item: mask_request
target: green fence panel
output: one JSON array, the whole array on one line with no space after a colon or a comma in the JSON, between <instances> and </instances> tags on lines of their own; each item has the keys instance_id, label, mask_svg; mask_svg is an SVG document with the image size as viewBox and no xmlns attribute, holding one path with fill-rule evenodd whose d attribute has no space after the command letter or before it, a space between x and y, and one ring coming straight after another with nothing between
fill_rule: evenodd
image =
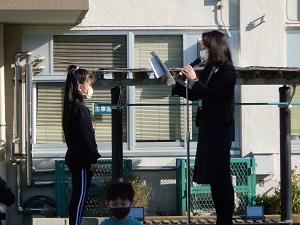
<instances>
[{"instance_id":1,"label":"green fence panel","mask_svg":"<svg viewBox=\"0 0 300 225\"><path fill-rule=\"evenodd\" d=\"M55 188L56 196L57 212L57 216L61 217L65 217L67 213L66 212L66 172L65 161L61 161L63 160L59 161L55 161Z\"/></svg>"},{"instance_id":2,"label":"green fence panel","mask_svg":"<svg viewBox=\"0 0 300 225\"><path fill-rule=\"evenodd\" d=\"M233 184L235 193L235 209L234 214L238 215L245 214L246 206L255 205L256 187L255 162L254 158L231 158L230 164L232 179ZM215 211L214 204L211 197L211 191L209 185L199 185L192 181L193 172L194 164L195 159L190 159L190 205L191 214L200 216L205 215L214 215ZM186 201L187 195L187 186L186 182L187 170L187 159L176 159L176 185L177 207L177 215L186 215L187 209Z\"/></svg>"},{"instance_id":3,"label":"green fence panel","mask_svg":"<svg viewBox=\"0 0 300 225\"><path fill-rule=\"evenodd\" d=\"M111 175L112 167L112 160L98 160L99 167L94 173L88 195L83 216L101 216L102 210L99 204L99 199L101 188L101 184L108 183L112 179ZM68 200L72 193L72 189L71 176L69 171L65 164L65 160L55 160L55 179L56 177L55 187L57 207L57 217L66 217L67 215ZM125 159L123 162L123 174L126 175L132 174L132 160Z\"/></svg>"}]
</instances>

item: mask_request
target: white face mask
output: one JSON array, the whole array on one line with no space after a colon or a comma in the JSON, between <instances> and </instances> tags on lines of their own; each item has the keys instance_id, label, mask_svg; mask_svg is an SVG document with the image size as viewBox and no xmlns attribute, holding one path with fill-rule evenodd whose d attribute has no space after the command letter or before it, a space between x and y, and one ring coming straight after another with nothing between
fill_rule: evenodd
<instances>
[{"instance_id":1,"label":"white face mask","mask_svg":"<svg viewBox=\"0 0 300 225\"><path fill-rule=\"evenodd\" d=\"M202 50L200 52L200 58L202 63L206 63L209 55L208 52L208 50L206 49Z\"/></svg>"},{"instance_id":2,"label":"white face mask","mask_svg":"<svg viewBox=\"0 0 300 225\"><path fill-rule=\"evenodd\" d=\"M86 94L82 94L83 98L84 99L88 99L92 98L93 94L93 88L88 88L88 93Z\"/></svg>"}]
</instances>

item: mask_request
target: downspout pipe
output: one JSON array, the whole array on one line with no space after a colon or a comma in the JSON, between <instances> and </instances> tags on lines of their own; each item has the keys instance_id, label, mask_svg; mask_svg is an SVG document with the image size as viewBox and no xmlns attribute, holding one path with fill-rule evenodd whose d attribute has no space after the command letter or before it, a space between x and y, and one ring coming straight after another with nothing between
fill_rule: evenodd
<instances>
[{"instance_id":1,"label":"downspout pipe","mask_svg":"<svg viewBox=\"0 0 300 225\"><path fill-rule=\"evenodd\" d=\"M15 54L15 75L14 79L15 83L14 92L14 106L13 127L13 137L10 142L11 150L11 156L10 160L13 164L17 163L16 164L20 163L20 159L15 157L16 149L18 154L21 154L19 146L20 140L19 131L20 133L20 110L19 106L20 102L19 98L20 96L20 87L19 82L21 78L21 71L22 67L21 63L21 59L29 56L32 54L29 52L20 52Z\"/></svg>"},{"instance_id":2,"label":"downspout pipe","mask_svg":"<svg viewBox=\"0 0 300 225\"><path fill-rule=\"evenodd\" d=\"M27 129L26 131L26 135L27 163L27 175L26 182L27 180L27 185L31 186L33 182L32 181L32 175L33 169L32 164L32 149L33 139L32 120L33 116L32 111L32 104L33 98L32 100L33 84L33 74L36 72L42 72L44 68L45 67L33 67L39 63L44 61L44 56L40 55L36 57L32 56L29 56L26 60L26 103L27 101L26 108L27 115L26 118Z\"/></svg>"},{"instance_id":3,"label":"downspout pipe","mask_svg":"<svg viewBox=\"0 0 300 225\"><path fill-rule=\"evenodd\" d=\"M26 139L27 159L27 168L26 166L27 172L27 177L26 181L29 186L32 184L32 133L32 85L33 71L34 59L35 58L30 56L26 61L26 102L27 102L26 106L26 110L27 114L26 119L27 128L26 133Z\"/></svg>"},{"instance_id":4,"label":"downspout pipe","mask_svg":"<svg viewBox=\"0 0 300 225\"><path fill-rule=\"evenodd\" d=\"M20 52L15 54L15 77L14 98L14 102L13 133L13 137L10 142L11 148L11 157L10 159L11 163L16 164L17 169L17 173L16 177L17 181L17 205L18 211L23 211L22 204L22 167L21 160L23 159L23 155L22 152L19 147L20 139L19 133L20 131L20 110L19 106L20 102L19 98L20 94L20 89L19 80L23 78L21 76L22 68L21 61L30 56L32 54L29 52ZM18 154L22 154L22 158L17 158L15 157L16 149Z\"/></svg>"}]
</instances>

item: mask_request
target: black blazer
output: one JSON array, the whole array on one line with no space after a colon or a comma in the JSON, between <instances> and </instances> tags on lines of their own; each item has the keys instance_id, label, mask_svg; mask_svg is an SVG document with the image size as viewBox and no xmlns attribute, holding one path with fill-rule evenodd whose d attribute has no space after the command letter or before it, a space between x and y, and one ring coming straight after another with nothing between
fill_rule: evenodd
<instances>
[{"instance_id":1,"label":"black blazer","mask_svg":"<svg viewBox=\"0 0 300 225\"><path fill-rule=\"evenodd\" d=\"M235 68L230 62L226 62L215 71L206 85L205 84L210 74L212 67L211 65L207 65L203 70L198 81L192 86L192 89L188 89L188 99L192 101L198 100L202 99L202 110L198 110L196 122L197 126L214 127L224 126L232 124L232 109L231 111L233 97L234 93L234 87L236 83L236 73ZM172 91L172 95L178 95L182 97L186 97L186 89L184 85L176 81L176 84Z\"/></svg>"}]
</instances>

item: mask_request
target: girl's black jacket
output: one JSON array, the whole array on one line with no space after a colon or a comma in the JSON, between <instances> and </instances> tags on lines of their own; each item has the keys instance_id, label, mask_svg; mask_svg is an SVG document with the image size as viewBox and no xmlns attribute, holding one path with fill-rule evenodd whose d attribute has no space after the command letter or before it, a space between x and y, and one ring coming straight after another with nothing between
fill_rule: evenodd
<instances>
[{"instance_id":1,"label":"girl's black jacket","mask_svg":"<svg viewBox=\"0 0 300 225\"><path fill-rule=\"evenodd\" d=\"M69 116L65 133L66 142L68 149L65 158L66 163L68 167L72 167L89 169L91 164L97 163L97 159L101 157L101 156L98 152L97 144L95 138L95 132L93 126L92 116L89 110L83 102L77 101L72 104Z\"/></svg>"}]
</instances>

